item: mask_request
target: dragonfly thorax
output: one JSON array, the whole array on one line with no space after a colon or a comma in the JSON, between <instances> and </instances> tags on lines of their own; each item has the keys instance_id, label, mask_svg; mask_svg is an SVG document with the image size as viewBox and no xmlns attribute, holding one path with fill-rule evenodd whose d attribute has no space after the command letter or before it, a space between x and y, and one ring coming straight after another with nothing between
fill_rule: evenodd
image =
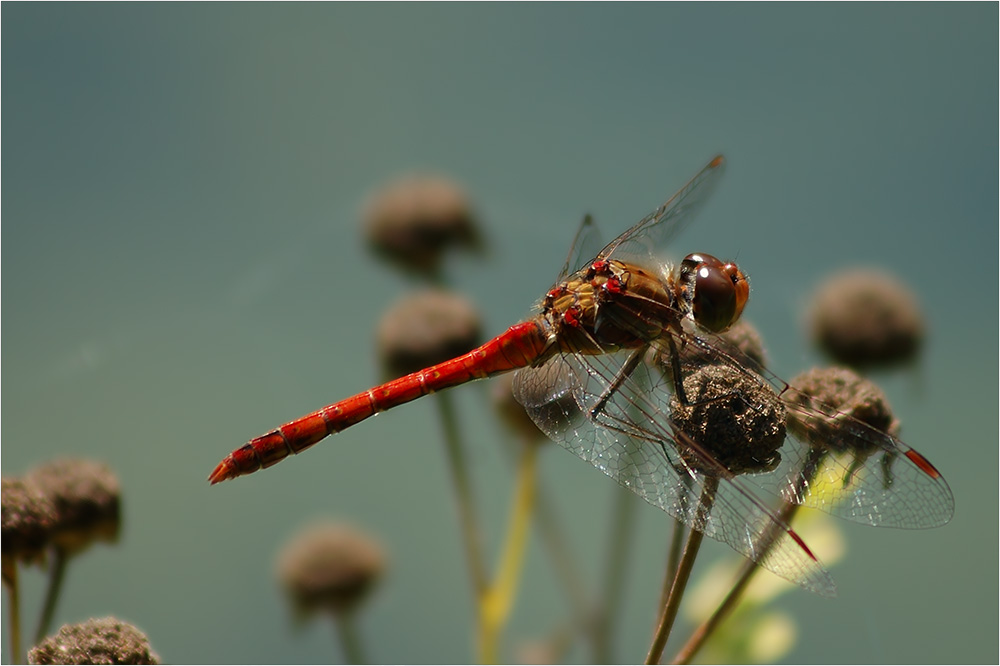
<instances>
[{"instance_id":1,"label":"dragonfly thorax","mask_svg":"<svg viewBox=\"0 0 1000 666\"><path fill-rule=\"evenodd\" d=\"M678 325L683 313L677 306L674 291L662 277L635 265L621 261L598 259L549 291L542 303L542 314L560 349L588 354L605 353L619 349L637 348L662 336L665 330Z\"/></svg>"}]
</instances>

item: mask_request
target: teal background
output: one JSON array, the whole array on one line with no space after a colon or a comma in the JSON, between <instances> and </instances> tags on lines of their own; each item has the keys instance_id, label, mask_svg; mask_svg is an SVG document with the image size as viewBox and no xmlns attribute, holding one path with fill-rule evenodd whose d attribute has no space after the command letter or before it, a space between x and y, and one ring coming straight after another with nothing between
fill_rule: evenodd
<instances>
[{"instance_id":1,"label":"teal background","mask_svg":"<svg viewBox=\"0 0 1000 666\"><path fill-rule=\"evenodd\" d=\"M796 618L800 638L788 662L995 662L998 658L997 345L997 4L797 5L637 5L4 4L2 10L3 173L2 224L2 471L9 476L62 453L106 460L122 480L126 522L119 546L96 546L71 564L56 624L112 614L139 625L166 662L323 662L342 658L329 627L317 622L295 632L273 574L273 557L302 524L321 516L346 517L381 537L391 560L389 574L359 623L373 660L383 662L465 662L472 659L472 607L434 405L427 399L381 416L265 473L213 488L204 478L229 450L284 421L368 387L378 379L372 330L385 308L415 286L364 251L358 213L366 193L400 173L425 167L450 175L468 188L490 243L485 260L456 256L446 266L450 282L477 304L490 335L523 317L554 278L581 215L592 211L609 239L654 208L717 151L726 153L729 168L703 217L674 247L738 258L754 289L745 315L763 331L775 371L787 378L822 360L807 342L801 318L813 287L829 273L854 265L880 265L912 286L926 312L929 334L922 361L911 369L876 374L903 423L904 439L940 466L955 492L957 510L951 525L933 531L907 532L841 524L850 550L834 571L840 596L830 601L793 589L777 603ZM555 446L541 456L545 488L556 504L592 595L606 548L614 484ZM513 478L484 384L455 390L490 555L498 550ZM637 501L638 538L631 554L616 656L638 662L647 648L670 519ZM503 656L512 661L522 639L542 637L570 611L542 549L532 544ZM33 630L45 582L37 569L23 575L26 632ZM731 553L714 542L706 546L706 562Z\"/></svg>"}]
</instances>

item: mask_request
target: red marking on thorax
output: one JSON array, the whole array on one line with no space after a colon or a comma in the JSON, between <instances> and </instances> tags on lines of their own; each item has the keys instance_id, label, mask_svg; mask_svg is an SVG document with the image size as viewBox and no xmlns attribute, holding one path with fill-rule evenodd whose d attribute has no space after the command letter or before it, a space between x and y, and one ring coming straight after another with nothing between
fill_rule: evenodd
<instances>
[{"instance_id":1,"label":"red marking on thorax","mask_svg":"<svg viewBox=\"0 0 1000 666\"><path fill-rule=\"evenodd\" d=\"M549 300L555 300L563 296L567 293L568 289L565 285L561 284L549 290L546 295Z\"/></svg>"}]
</instances>

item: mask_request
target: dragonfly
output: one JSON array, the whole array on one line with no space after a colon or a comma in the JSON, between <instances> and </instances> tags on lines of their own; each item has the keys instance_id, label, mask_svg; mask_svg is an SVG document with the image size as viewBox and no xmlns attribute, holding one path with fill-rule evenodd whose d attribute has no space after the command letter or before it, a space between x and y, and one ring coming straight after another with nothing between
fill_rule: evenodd
<instances>
[{"instance_id":1,"label":"dragonfly","mask_svg":"<svg viewBox=\"0 0 1000 666\"><path fill-rule=\"evenodd\" d=\"M532 316L466 354L388 382L305 415L253 439L224 457L208 478L214 484L266 468L380 412L444 389L515 370L514 395L547 436L622 485L691 528L732 547L735 551L784 578L820 595L833 596L836 585L818 558L790 526L788 507L809 506L848 520L872 526L918 529L942 526L953 516L954 499L946 480L929 460L893 435L800 393L721 337L740 318L749 297L749 280L737 265L704 253L690 253L677 265L662 261L659 254L693 221L719 180L726 160L718 154L665 203L592 255L587 249L601 246L595 224L587 216L555 284L544 294ZM768 399L744 391L747 384L774 396L782 415L766 452L751 445L749 434L722 444L681 422L679 412L704 402L730 405L734 396L743 412L766 412ZM713 398L696 396L687 379L708 368L722 368L733 377L733 388ZM724 450L746 444L747 453Z\"/></svg>"}]
</instances>

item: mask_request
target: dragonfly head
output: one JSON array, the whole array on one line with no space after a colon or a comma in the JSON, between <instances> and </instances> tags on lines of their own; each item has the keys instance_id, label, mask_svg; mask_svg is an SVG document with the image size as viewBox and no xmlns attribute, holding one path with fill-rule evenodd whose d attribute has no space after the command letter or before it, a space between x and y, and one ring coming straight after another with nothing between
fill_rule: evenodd
<instances>
[{"instance_id":1,"label":"dragonfly head","mask_svg":"<svg viewBox=\"0 0 1000 666\"><path fill-rule=\"evenodd\" d=\"M690 304L691 312L695 322L705 330L715 333L723 332L736 322L740 317L749 295L749 284L746 277L734 262L725 263L713 256L701 253L689 254L682 262L680 269L680 283Z\"/></svg>"}]
</instances>

